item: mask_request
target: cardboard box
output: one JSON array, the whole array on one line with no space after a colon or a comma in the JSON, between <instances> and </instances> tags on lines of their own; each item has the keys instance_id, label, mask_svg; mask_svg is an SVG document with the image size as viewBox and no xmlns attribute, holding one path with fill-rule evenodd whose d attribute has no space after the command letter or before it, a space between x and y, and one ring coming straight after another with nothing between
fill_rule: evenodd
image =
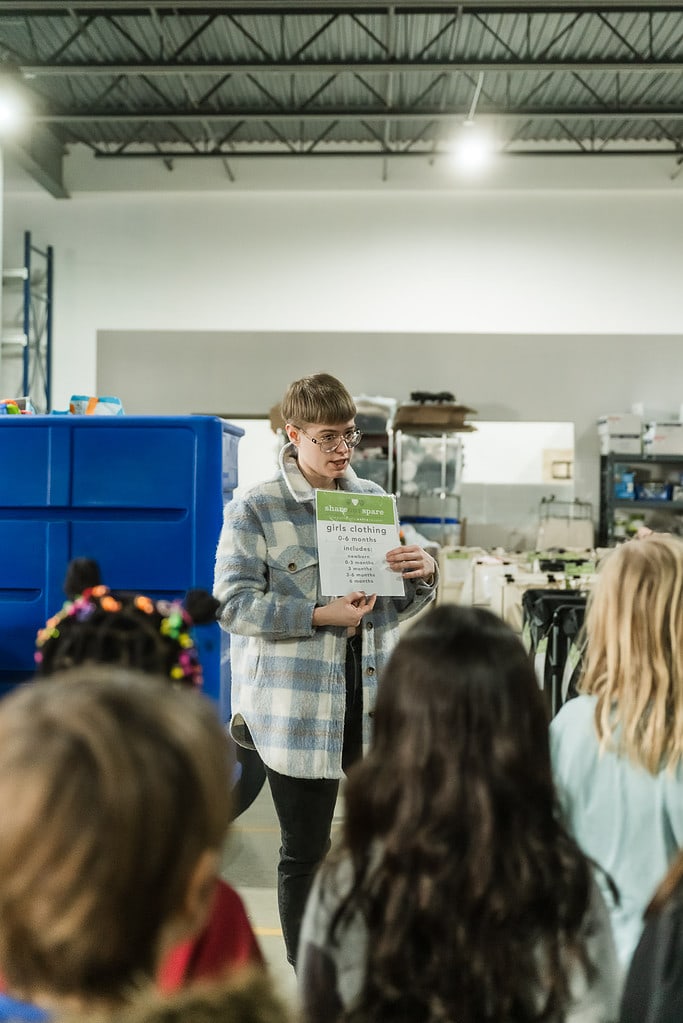
<instances>
[{"instance_id":1,"label":"cardboard box","mask_svg":"<svg viewBox=\"0 0 683 1023\"><path fill-rule=\"evenodd\" d=\"M639 414L633 413L614 413L601 416L598 420L598 433L610 436L640 436L642 432L642 418Z\"/></svg>"},{"instance_id":2,"label":"cardboard box","mask_svg":"<svg viewBox=\"0 0 683 1023\"><path fill-rule=\"evenodd\" d=\"M662 423L652 422L648 424L644 439L643 449L645 454L652 455L683 455L683 422L666 422Z\"/></svg>"},{"instance_id":3,"label":"cardboard box","mask_svg":"<svg viewBox=\"0 0 683 1023\"><path fill-rule=\"evenodd\" d=\"M615 454L640 455L642 452L642 440L640 435L636 436L627 435L627 436L618 435L600 434L600 455Z\"/></svg>"},{"instance_id":4,"label":"cardboard box","mask_svg":"<svg viewBox=\"0 0 683 1023\"><path fill-rule=\"evenodd\" d=\"M471 431L476 428L464 422L467 414L476 414L476 410L465 406L447 402L427 402L425 403L407 403L399 405L394 418L393 425L395 429L410 430L418 432L421 428L428 430L436 429L447 431Z\"/></svg>"}]
</instances>

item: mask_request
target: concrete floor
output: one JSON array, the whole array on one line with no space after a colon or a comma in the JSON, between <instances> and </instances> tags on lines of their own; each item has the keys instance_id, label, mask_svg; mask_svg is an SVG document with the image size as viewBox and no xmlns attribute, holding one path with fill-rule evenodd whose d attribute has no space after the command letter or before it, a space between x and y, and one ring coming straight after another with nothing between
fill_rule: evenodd
<instances>
[{"instance_id":1,"label":"concrete floor","mask_svg":"<svg viewBox=\"0 0 683 1023\"><path fill-rule=\"evenodd\" d=\"M276 879L279 845L279 828L267 781L253 804L233 823L226 843L222 864L222 875L241 895L277 988L281 995L296 1007L296 979L292 968L287 961L277 907ZM342 804L340 799L333 824L333 835L341 820Z\"/></svg>"}]
</instances>

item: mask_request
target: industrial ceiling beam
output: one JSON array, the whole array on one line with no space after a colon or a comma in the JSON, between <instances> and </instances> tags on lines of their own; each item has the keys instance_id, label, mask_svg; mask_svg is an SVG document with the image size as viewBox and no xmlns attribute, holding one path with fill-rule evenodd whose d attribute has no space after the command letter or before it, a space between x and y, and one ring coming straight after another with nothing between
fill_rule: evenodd
<instances>
[{"instance_id":1,"label":"industrial ceiling beam","mask_svg":"<svg viewBox=\"0 0 683 1023\"><path fill-rule=\"evenodd\" d=\"M75 15L115 13L122 16L140 13L147 14L151 11L199 15L219 11L233 14L286 16L319 12L325 14L353 11L361 15L383 15L392 7L396 12L417 13L452 14L455 6L453 2L437 2L433 0L392 0L386 3L362 3L357 0L298 0L275 2L271 0L200 0L192 3L174 3L167 0L77 0L66 8ZM466 13L521 13L538 11L597 13L607 14L625 12L655 13L680 9L680 0L658 0L652 3L645 3L641 0L604 0L600 3L577 0L573 3L566 0L480 0L476 2L459 4ZM65 5L57 4L52 0L1 0L0 16L40 14L47 16L65 17Z\"/></svg>"},{"instance_id":2,"label":"industrial ceiling beam","mask_svg":"<svg viewBox=\"0 0 683 1023\"><path fill-rule=\"evenodd\" d=\"M427 159L450 159L453 155L446 151L434 151L431 146L422 150L399 148L386 149L379 138L375 148L348 148L317 150L305 149L294 151L289 149L257 150L244 149L216 150L197 153L193 151L162 148L145 151L140 150L116 152L96 151L95 157L102 160L119 159L137 160L154 158L171 159L213 159L217 158L256 159L308 158L326 159L352 156L356 158L409 157ZM502 150L499 155L503 157L608 157L681 157L681 150L677 148L631 147L601 149L532 147Z\"/></svg>"},{"instance_id":3,"label":"industrial ceiling beam","mask_svg":"<svg viewBox=\"0 0 683 1023\"><path fill-rule=\"evenodd\" d=\"M250 123L266 121L277 122L314 122L337 120L341 122L391 120L406 122L427 120L448 121L464 118L468 111L464 108L459 110L427 109L400 109L372 108L312 110L251 109L196 110L191 112L178 110L112 111L37 113L30 115L29 120L36 124L77 125L92 124L179 123L229 121L238 120ZM667 109L662 107L617 109L606 107L563 108L555 106L498 110L479 108L478 118L487 117L498 120L521 119L575 121L583 120L606 121L645 121L656 119L671 121L683 121L683 109L679 106Z\"/></svg>"},{"instance_id":4,"label":"industrial ceiling beam","mask_svg":"<svg viewBox=\"0 0 683 1023\"><path fill-rule=\"evenodd\" d=\"M397 73L423 73L536 72L600 72L627 73L650 72L683 73L683 59L643 58L623 60L597 59L518 60L502 59L498 60L408 61L397 60L375 61L344 60L328 61L219 62L113 63L21 63L17 70L23 75L31 78L44 77L160 76L239 75L339 74L346 73L376 74Z\"/></svg>"},{"instance_id":5,"label":"industrial ceiling beam","mask_svg":"<svg viewBox=\"0 0 683 1023\"><path fill-rule=\"evenodd\" d=\"M60 194L62 147L68 141L82 142L106 157L254 156L252 144L268 157L283 153L321 155L422 154L439 150L444 133L467 117L468 105L447 103L452 82L487 80L476 115L504 124L514 153L591 155L599 132L598 152L646 155L683 152L683 105L678 101L683 75L683 1L645 3L634 0L480 0L472 3L431 0L199 0L183 3L166 0L0 0L0 58L33 94L34 110L28 121L36 138L54 128L52 156L35 159L53 194ZM235 32L241 60L229 62L219 40ZM464 42L470 24L483 39L477 48ZM419 20L418 47L407 42L412 19ZM239 78L238 96L231 107L226 82ZM362 40L360 50L344 60L349 38ZM503 15L521 18L510 34ZM351 81L355 102L345 102ZM593 50L585 42L599 30ZM550 90L556 95L544 105L543 98Z\"/></svg>"}]
</instances>

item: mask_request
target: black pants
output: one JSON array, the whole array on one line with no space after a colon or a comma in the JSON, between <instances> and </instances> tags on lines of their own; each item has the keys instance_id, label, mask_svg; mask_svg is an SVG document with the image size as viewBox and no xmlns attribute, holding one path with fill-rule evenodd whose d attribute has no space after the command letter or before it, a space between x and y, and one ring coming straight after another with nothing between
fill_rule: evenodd
<instances>
[{"instance_id":1,"label":"black pants","mask_svg":"<svg viewBox=\"0 0 683 1023\"><path fill-rule=\"evenodd\" d=\"M331 826L340 782L336 779L311 779L290 777L265 768L281 830L281 843L278 870L278 906L288 960L295 968L301 923L308 894L317 868L329 850ZM362 706L361 637L355 636L347 641L346 666L346 704L342 759L344 772L362 755Z\"/></svg>"}]
</instances>

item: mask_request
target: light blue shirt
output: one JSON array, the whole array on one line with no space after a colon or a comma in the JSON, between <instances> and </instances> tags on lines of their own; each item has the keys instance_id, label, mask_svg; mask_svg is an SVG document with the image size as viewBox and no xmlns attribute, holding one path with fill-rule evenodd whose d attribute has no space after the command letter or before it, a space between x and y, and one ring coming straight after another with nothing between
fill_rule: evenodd
<instances>
[{"instance_id":1,"label":"light blue shirt","mask_svg":"<svg viewBox=\"0 0 683 1023\"><path fill-rule=\"evenodd\" d=\"M596 697L584 695L569 701L552 721L550 731L553 766L568 826L583 850L609 874L618 887L621 905L614 905L607 884L603 882L603 890L610 912L618 955L623 968L628 966L642 930L644 910L683 841L683 771L680 764L675 770L663 770L653 775L626 757L609 750L600 750L595 721Z\"/></svg>"}]
</instances>

